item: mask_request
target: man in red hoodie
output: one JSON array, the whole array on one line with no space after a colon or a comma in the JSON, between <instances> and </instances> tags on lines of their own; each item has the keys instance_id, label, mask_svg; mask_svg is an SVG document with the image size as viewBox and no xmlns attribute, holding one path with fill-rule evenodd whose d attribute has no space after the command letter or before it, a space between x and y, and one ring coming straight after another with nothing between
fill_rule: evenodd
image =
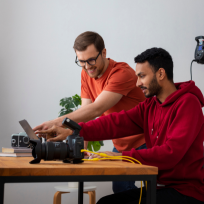
<instances>
[{"instance_id":1,"label":"man in red hoodie","mask_svg":"<svg viewBox=\"0 0 204 204\"><path fill-rule=\"evenodd\" d=\"M136 67L136 74L138 77L137 85L142 89L147 99L134 108L128 111L122 111L119 113L113 113L109 115L87 123L79 123L83 129L79 133L86 140L102 140L119 138L144 132L146 143L148 149L125 151L119 153L105 152L108 154L118 156L130 156L137 159L143 164L157 166L159 170L157 181L158 186L156 198L158 204L184 204L200 204L204 202L204 170L203 166L204 162L203 153L204 131L204 118L202 110L204 103L204 99L202 93L193 81L173 84L173 62L169 53L161 48L152 48L135 57ZM101 198L98 202L98 204L106 203L131 204L139 202L140 189L133 189ZM62 139L66 136L72 134L71 130L55 128L43 132L48 134L53 132L57 134L56 140ZM146 194L142 193L142 203L146 203Z\"/></svg>"}]
</instances>

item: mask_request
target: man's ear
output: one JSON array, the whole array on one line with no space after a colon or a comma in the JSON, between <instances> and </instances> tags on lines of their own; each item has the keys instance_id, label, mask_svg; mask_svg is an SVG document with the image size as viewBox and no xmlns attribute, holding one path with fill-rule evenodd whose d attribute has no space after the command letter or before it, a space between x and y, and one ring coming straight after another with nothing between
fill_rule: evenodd
<instances>
[{"instance_id":1,"label":"man's ear","mask_svg":"<svg viewBox=\"0 0 204 204\"><path fill-rule=\"evenodd\" d=\"M102 57L105 58L106 58L106 48L104 48L101 53Z\"/></svg>"},{"instance_id":2,"label":"man's ear","mask_svg":"<svg viewBox=\"0 0 204 204\"><path fill-rule=\"evenodd\" d=\"M166 73L164 68L159 68L158 73L158 78L159 80L163 80L166 76Z\"/></svg>"}]
</instances>

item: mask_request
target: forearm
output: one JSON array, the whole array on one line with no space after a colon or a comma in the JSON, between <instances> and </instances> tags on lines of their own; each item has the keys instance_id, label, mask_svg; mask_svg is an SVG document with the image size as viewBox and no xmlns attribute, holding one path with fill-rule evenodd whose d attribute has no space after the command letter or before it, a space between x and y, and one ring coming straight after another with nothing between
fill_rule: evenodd
<instances>
[{"instance_id":1,"label":"forearm","mask_svg":"<svg viewBox=\"0 0 204 204\"><path fill-rule=\"evenodd\" d=\"M81 108L71 113L56 119L54 120L55 124L60 125L60 124L66 116L67 117L78 123L81 122L86 122L92 120L101 115L112 107L119 102L123 95L121 94L116 93L108 91L103 91L96 99L93 103L91 100L92 99L86 99L82 98L82 104Z\"/></svg>"},{"instance_id":2,"label":"forearm","mask_svg":"<svg viewBox=\"0 0 204 204\"><path fill-rule=\"evenodd\" d=\"M88 123L80 123L78 124L82 126L82 130L80 131L80 135L84 137L85 140L90 141L107 140L111 139L115 139L127 136L143 133L143 129L136 124L135 121L131 120L127 112L123 111L119 112L121 113L113 113L106 116L101 117L95 120L87 122Z\"/></svg>"},{"instance_id":3,"label":"forearm","mask_svg":"<svg viewBox=\"0 0 204 204\"><path fill-rule=\"evenodd\" d=\"M56 119L55 118L55 123L59 126L60 126L62 122L66 117L76 122L77 123L82 122L86 122L94 119L102 114L102 113L99 108L98 108L96 104L93 103L83 106L77 110L73 112L60 117Z\"/></svg>"}]
</instances>

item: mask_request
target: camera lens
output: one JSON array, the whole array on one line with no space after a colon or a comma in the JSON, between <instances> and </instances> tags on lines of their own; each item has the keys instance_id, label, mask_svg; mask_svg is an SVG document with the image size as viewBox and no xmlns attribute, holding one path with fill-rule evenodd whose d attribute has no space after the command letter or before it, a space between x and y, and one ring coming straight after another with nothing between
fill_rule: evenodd
<instances>
[{"instance_id":1,"label":"camera lens","mask_svg":"<svg viewBox=\"0 0 204 204\"><path fill-rule=\"evenodd\" d=\"M67 144L63 142L46 142L46 160L51 160L56 159L63 160L67 158L69 158L69 148L68 144Z\"/></svg>"},{"instance_id":2,"label":"camera lens","mask_svg":"<svg viewBox=\"0 0 204 204\"><path fill-rule=\"evenodd\" d=\"M29 139L28 137L24 137L23 140L23 141L26 145L27 143L28 145Z\"/></svg>"},{"instance_id":3,"label":"camera lens","mask_svg":"<svg viewBox=\"0 0 204 204\"><path fill-rule=\"evenodd\" d=\"M15 139L12 139L12 140L13 145L16 141Z\"/></svg>"},{"instance_id":4,"label":"camera lens","mask_svg":"<svg viewBox=\"0 0 204 204\"><path fill-rule=\"evenodd\" d=\"M63 142L44 142L46 143L42 143L34 148L33 154L34 158L37 158L37 155L40 155L40 158L45 160L57 160L55 159L63 160L67 158L69 158L69 154L70 150L68 144L67 144Z\"/></svg>"}]
</instances>

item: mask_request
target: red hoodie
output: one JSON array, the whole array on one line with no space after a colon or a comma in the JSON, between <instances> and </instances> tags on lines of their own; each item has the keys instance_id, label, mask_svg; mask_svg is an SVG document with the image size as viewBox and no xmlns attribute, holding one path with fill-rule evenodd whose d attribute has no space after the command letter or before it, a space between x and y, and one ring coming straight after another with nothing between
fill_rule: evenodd
<instances>
[{"instance_id":1,"label":"red hoodie","mask_svg":"<svg viewBox=\"0 0 204 204\"><path fill-rule=\"evenodd\" d=\"M130 156L136 158L143 164L157 166L159 171L157 182L164 185L169 188L173 188L185 195L193 197L201 201L204 201L204 170L203 166L204 162L203 152L204 134L204 118L202 110L204 103L204 99L200 90L192 80L188 82L180 83L175 84L177 89L177 90L166 98L165 102L160 103L156 97L152 97L147 99L134 108L128 111L122 111L119 113L113 113L107 116L102 117L87 123L79 123L79 125L83 127L79 134L87 141L94 141L112 139L138 134L144 132L146 143L148 149L125 151L121 152L123 156Z\"/></svg>"}]
</instances>

